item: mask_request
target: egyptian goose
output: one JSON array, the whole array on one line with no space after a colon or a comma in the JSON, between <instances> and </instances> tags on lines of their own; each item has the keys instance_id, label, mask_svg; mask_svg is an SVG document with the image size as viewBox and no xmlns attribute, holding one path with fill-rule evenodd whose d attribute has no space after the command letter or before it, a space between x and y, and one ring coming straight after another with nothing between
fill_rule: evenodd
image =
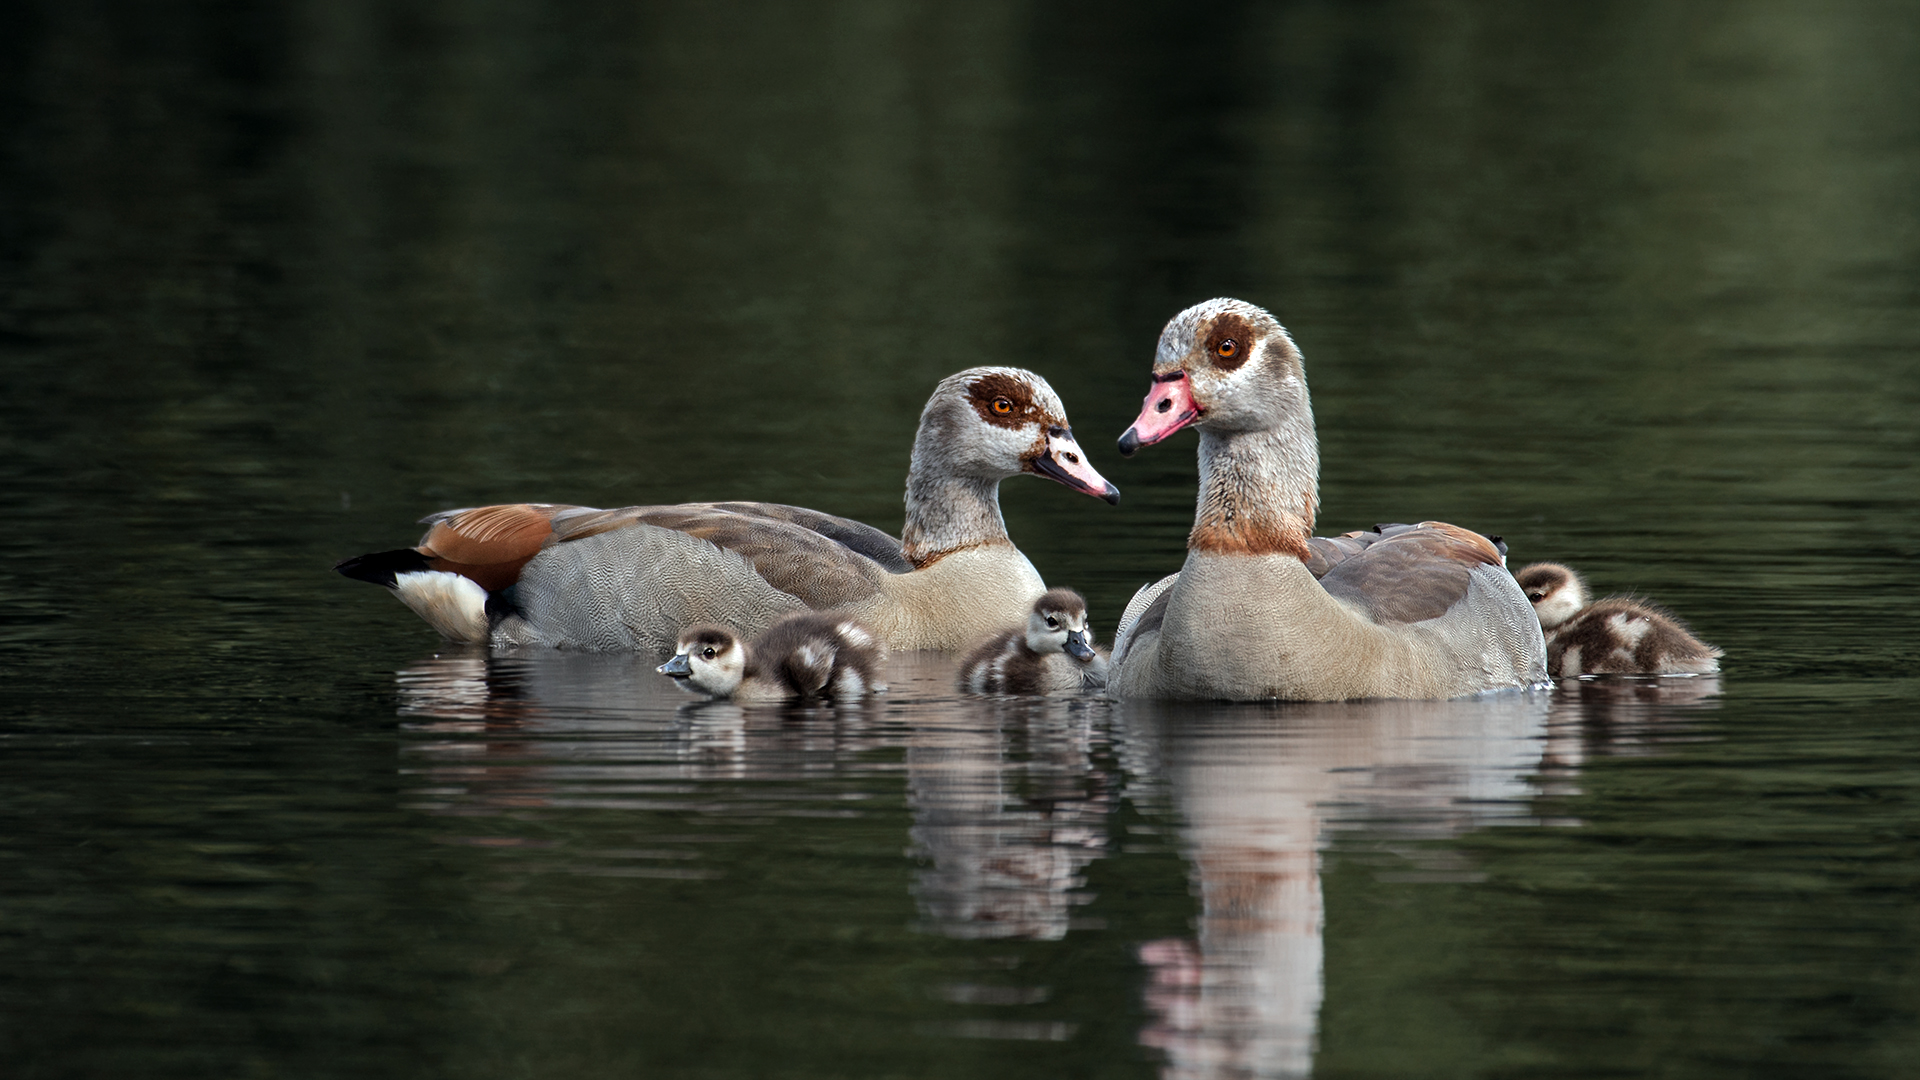
<instances>
[{"instance_id":1,"label":"egyptian goose","mask_svg":"<svg viewBox=\"0 0 1920 1080\"><path fill-rule=\"evenodd\" d=\"M1083 458L1059 398L1042 377L1016 368L982 367L961 372L940 382L921 415L907 476L905 528L899 541L872 526L810 510L776 504L735 502L630 507L613 511L553 504L509 504L436 513L419 546L346 559L335 568L344 575L386 586L445 636L456 641L611 650L663 650L672 646L681 627L704 622L727 624L751 635L796 611L832 609L865 623L891 648L956 650L1024 616L1046 585L1008 536L997 498L1002 478L1033 473L1116 504L1120 493Z\"/></svg>"},{"instance_id":2,"label":"egyptian goose","mask_svg":"<svg viewBox=\"0 0 1920 1080\"><path fill-rule=\"evenodd\" d=\"M1627 597L1610 597L1590 602L1583 578L1569 567L1547 562L1526 565L1514 576L1537 614L1546 638L1548 672L1557 678L1594 674L1710 674L1718 671L1722 650L1698 640L1675 616L1654 605Z\"/></svg>"},{"instance_id":3,"label":"egyptian goose","mask_svg":"<svg viewBox=\"0 0 1920 1080\"><path fill-rule=\"evenodd\" d=\"M749 701L849 701L886 688L879 677L886 660L886 647L857 621L816 612L786 616L756 638L750 646L731 630L713 625L693 626L680 633L674 656L655 670L673 678L681 688L715 697Z\"/></svg>"},{"instance_id":4,"label":"egyptian goose","mask_svg":"<svg viewBox=\"0 0 1920 1080\"><path fill-rule=\"evenodd\" d=\"M1545 649L1540 627L1493 541L1460 527L1434 521L1310 543L1317 502L1318 449L1301 355L1285 329L1265 309L1237 300L1219 299L1193 306L1170 320L1160 337L1149 394L1138 418L1119 441L1124 456L1193 425L1200 434L1198 507L1182 571L1142 590L1128 606L1113 652L1109 689L1117 697L1254 700L1440 699L1545 681Z\"/></svg>"},{"instance_id":5,"label":"egyptian goose","mask_svg":"<svg viewBox=\"0 0 1920 1080\"><path fill-rule=\"evenodd\" d=\"M1024 627L1005 630L980 643L961 664L959 683L963 690L986 694L1047 694L1104 688L1108 661L1092 646L1085 599L1071 588L1055 587L1036 600Z\"/></svg>"}]
</instances>

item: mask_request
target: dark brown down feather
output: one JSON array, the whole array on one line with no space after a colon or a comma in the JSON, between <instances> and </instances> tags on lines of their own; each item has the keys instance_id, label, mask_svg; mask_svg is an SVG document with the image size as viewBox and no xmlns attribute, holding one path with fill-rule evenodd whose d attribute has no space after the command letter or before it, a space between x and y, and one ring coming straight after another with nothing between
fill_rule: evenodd
<instances>
[{"instance_id":1,"label":"dark brown down feather","mask_svg":"<svg viewBox=\"0 0 1920 1080\"><path fill-rule=\"evenodd\" d=\"M839 629L841 618L810 611L790 616L776 623L754 641L749 652L748 674L777 680L803 700L831 696L829 688L837 664L846 664L859 670L866 685L876 683L873 650L847 649L841 639ZM815 646L811 663L802 654L807 644Z\"/></svg>"},{"instance_id":2,"label":"dark brown down feather","mask_svg":"<svg viewBox=\"0 0 1920 1080\"><path fill-rule=\"evenodd\" d=\"M1650 603L1623 597L1609 597L1594 601L1548 635L1548 673L1562 677L1583 674L1656 674L1693 670L1693 666L1720 657L1722 651L1697 639L1675 615ZM1621 616L1628 625L1643 623L1638 642L1626 642L1611 621ZM1562 670L1565 657L1578 647L1578 670Z\"/></svg>"},{"instance_id":3,"label":"dark brown down feather","mask_svg":"<svg viewBox=\"0 0 1920 1080\"><path fill-rule=\"evenodd\" d=\"M1004 667L999 692L1016 695L1041 693L1044 689L1040 679L1044 672L1038 663L1039 657L1025 643L1025 628L1007 630L983 641L966 657L960 667L962 687L970 685L985 667L1005 653L1028 661L1024 663L1010 663Z\"/></svg>"}]
</instances>

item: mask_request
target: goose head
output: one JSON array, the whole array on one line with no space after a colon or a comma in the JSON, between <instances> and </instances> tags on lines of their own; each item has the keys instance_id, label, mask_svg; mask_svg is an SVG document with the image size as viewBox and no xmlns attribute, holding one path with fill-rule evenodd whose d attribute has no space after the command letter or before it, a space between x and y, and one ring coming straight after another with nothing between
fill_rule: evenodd
<instances>
[{"instance_id":1,"label":"goose head","mask_svg":"<svg viewBox=\"0 0 1920 1080\"><path fill-rule=\"evenodd\" d=\"M722 697L729 696L740 686L745 674L745 650L735 633L717 626L701 625L688 628L679 636L675 656L655 670L671 677L681 688Z\"/></svg>"},{"instance_id":2,"label":"goose head","mask_svg":"<svg viewBox=\"0 0 1920 1080\"><path fill-rule=\"evenodd\" d=\"M1122 455L1131 455L1140 447L1157 443L1188 426L1223 434L1264 430L1304 424L1304 434L1311 440L1312 420L1301 355L1285 328L1266 310L1244 301L1221 298L1194 305L1170 319L1159 340L1152 372L1152 384L1139 416L1118 441Z\"/></svg>"},{"instance_id":3,"label":"goose head","mask_svg":"<svg viewBox=\"0 0 1920 1080\"><path fill-rule=\"evenodd\" d=\"M911 471L923 475L942 474L989 482L1024 473L1041 476L1083 493L1118 503L1120 491L1091 466L1075 439L1061 401L1043 377L1023 369L979 366L943 379L925 407L913 451Z\"/></svg>"},{"instance_id":4,"label":"goose head","mask_svg":"<svg viewBox=\"0 0 1920 1080\"><path fill-rule=\"evenodd\" d=\"M1080 663L1090 660L1095 656L1087 624L1087 610L1085 600L1076 591L1066 588L1054 588L1045 593L1037 600L1029 617L1025 638L1028 648L1037 654L1064 653Z\"/></svg>"},{"instance_id":5,"label":"goose head","mask_svg":"<svg viewBox=\"0 0 1920 1080\"><path fill-rule=\"evenodd\" d=\"M1200 432L1198 506L1188 549L1209 554L1262 556L1284 554L1305 560L1318 501L1318 449L1301 355L1288 333L1269 312L1242 300L1218 299L1192 306L1170 320L1158 341L1150 391L1138 417L1118 441L1124 456L1191 426Z\"/></svg>"},{"instance_id":6,"label":"goose head","mask_svg":"<svg viewBox=\"0 0 1920 1080\"><path fill-rule=\"evenodd\" d=\"M1515 579L1536 612L1543 629L1552 630L1572 618L1587 606L1588 598L1583 580L1572 568L1556 563L1545 562L1527 565L1515 574Z\"/></svg>"}]
</instances>

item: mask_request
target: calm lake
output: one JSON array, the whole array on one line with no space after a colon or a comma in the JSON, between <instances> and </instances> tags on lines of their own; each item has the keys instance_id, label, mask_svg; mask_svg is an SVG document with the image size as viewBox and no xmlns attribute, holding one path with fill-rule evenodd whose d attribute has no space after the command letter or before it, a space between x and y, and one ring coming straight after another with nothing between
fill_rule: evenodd
<instances>
[{"instance_id":1,"label":"calm lake","mask_svg":"<svg viewBox=\"0 0 1920 1080\"><path fill-rule=\"evenodd\" d=\"M1899 3L838 3L31 1L0 12L0 1074L57 1077L1902 1077L1920 1060L1920 10ZM896 655L888 694L856 706L794 710L694 704L638 657L453 648L383 592L330 573L338 558L413 543L430 510L523 499L607 506L726 498L792 502L898 530L908 450L922 403L941 376L979 363L1031 367L1058 389L1093 464L1125 493L1117 507L1023 476L1002 489L1011 534L1049 581L1082 589L1105 642L1134 588L1179 567L1194 502L1193 436L1119 459L1163 322L1191 302L1227 294L1273 309L1304 351L1322 445L1321 533L1436 518L1505 537L1515 562L1568 561L1600 591L1655 598L1727 652L1718 678L1593 681L1469 702L1206 706L961 696L947 655Z\"/></svg>"}]
</instances>

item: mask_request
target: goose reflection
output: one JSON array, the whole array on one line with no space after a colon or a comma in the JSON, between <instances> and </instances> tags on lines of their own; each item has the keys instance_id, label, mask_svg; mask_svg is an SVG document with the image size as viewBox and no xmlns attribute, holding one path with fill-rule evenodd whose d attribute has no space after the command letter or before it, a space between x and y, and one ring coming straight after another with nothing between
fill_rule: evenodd
<instances>
[{"instance_id":1,"label":"goose reflection","mask_svg":"<svg viewBox=\"0 0 1920 1080\"><path fill-rule=\"evenodd\" d=\"M1334 830L1368 828L1426 837L1450 835L1495 817L1524 815L1531 792L1526 777L1540 759L1548 709L1547 695L1511 693L1476 701L1196 707L1127 705L1117 718L1142 765L1160 775L1183 823L1182 840L1202 909L1195 937L1147 942L1138 953L1150 973L1144 1000L1152 1020L1140 1041L1165 1052L1167 1077L1289 1077L1310 1073L1323 989L1323 903L1319 862L1322 845Z\"/></svg>"},{"instance_id":2,"label":"goose reflection","mask_svg":"<svg viewBox=\"0 0 1920 1080\"><path fill-rule=\"evenodd\" d=\"M1085 867L1108 850L1106 819L1114 798L1110 777L1093 763L1094 715L1105 703L1058 698L952 702L915 723L907 755L914 852L927 863L916 877L914 892L930 929L957 938L1061 939L1073 927L1072 908L1093 898L1083 891Z\"/></svg>"},{"instance_id":3,"label":"goose reflection","mask_svg":"<svg viewBox=\"0 0 1920 1080\"><path fill-rule=\"evenodd\" d=\"M541 805L644 809L671 809L668 800L701 792L705 783L735 780L798 780L833 772L858 755L898 741L875 736L881 702L813 708L693 701L654 671L653 660L626 655L537 650L489 652L484 646L438 652L396 673L399 713L409 731L429 737L406 745L406 753L427 762L418 772L429 779L422 808L471 813L491 807ZM924 673L912 654L890 670L904 684L952 678L949 668Z\"/></svg>"},{"instance_id":4,"label":"goose reflection","mask_svg":"<svg viewBox=\"0 0 1920 1080\"><path fill-rule=\"evenodd\" d=\"M937 653L897 653L886 670L894 691L873 701L810 709L689 701L664 678L630 657L541 651L496 653L453 650L420 661L397 674L401 713L416 731L447 738L415 744L411 752L428 759L425 808L465 812L491 807L617 805L658 810L688 782L798 780L859 766L856 756L871 749L905 749L912 854L920 861L912 889L924 930L956 938L1058 940L1073 927L1073 910L1093 897L1084 891L1084 869L1107 850L1106 818L1116 796L1110 777L1093 763L1107 706L1089 698L955 698L953 658Z\"/></svg>"},{"instance_id":5,"label":"goose reflection","mask_svg":"<svg viewBox=\"0 0 1920 1080\"><path fill-rule=\"evenodd\" d=\"M1060 940L1081 927L1088 865L1116 852L1110 824L1124 798L1149 818L1173 819L1199 911L1193 934L1136 943L1147 1021L1137 1040L1161 1054L1165 1078L1286 1077L1311 1073L1326 980L1321 853L1350 837L1370 843L1451 837L1495 822L1536 820L1542 796L1576 794L1581 767L1596 755L1652 752L1668 741L1701 737L1684 717L1716 700L1716 678L1567 680L1554 690L1452 702L1238 705L955 697L953 657L899 652L887 666L891 693L860 705L803 709L692 702L634 657L548 652L447 651L411 665L396 677L400 712L412 732L416 806L462 815L580 807L722 814L835 816L821 801L865 796L813 780L904 769L913 899L921 931L970 940ZM1413 863L1393 881L1459 880L1474 869L1446 847L1404 846ZM591 874L587 852L568 856Z\"/></svg>"},{"instance_id":6,"label":"goose reflection","mask_svg":"<svg viewBox=\"0 0 1920 1080\"><path fill-rule=\"evenodd\" d=\"M1324 984L1324 903L1320 879L1320 853L1344 834L1379 841L1446 838L1501 820L1531 820L1540 794L1571 793L1579 765L1591 755L1625 752L1686 736L1687 726L1673 722L1718 693L1714 680L1608 680L1570 683L1552 692L1510 693L1462 701L1190 707L1128 703L1116 716L1130 772L1157 775L1182 824L1182 841L1201 909L1195 936L1146 942L1137 951L1149 974L1142 997L1151 1019L1139 1041L1164 1053L1166 1078L1293 1077L1311 1074ZM1473 880L1472 868L1448 850L1403 848L1416 862L1398 881Z\"/></svg>"}]
</instances>

